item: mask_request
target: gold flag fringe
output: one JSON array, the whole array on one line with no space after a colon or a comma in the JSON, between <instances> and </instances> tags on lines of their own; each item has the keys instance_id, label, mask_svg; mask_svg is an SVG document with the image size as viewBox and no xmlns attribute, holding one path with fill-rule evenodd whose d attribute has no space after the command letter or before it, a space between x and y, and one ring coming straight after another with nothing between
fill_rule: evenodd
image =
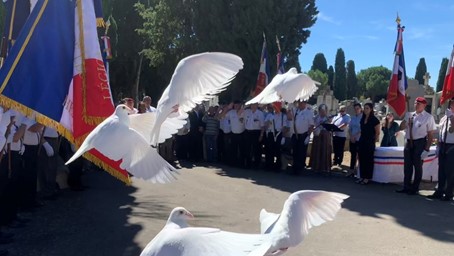
<instances>
[{"instance_id":1,"label":"gold flag fringe","mask_svg":"<svg viewBox=\"0 0 454 256\"><path fill-rule=\"evenodd\" d=\"M75 145L80 146L88 134L83 135L76 139L73 136L72 132L65 127L60 123L22 104L3 95L0 95L0 104L11 108L19 111L23 114L28 117L32 116L34 113L36 121L46 126L50 127L54 129L69 141ZM83 155L83 156L90 161L103 169L111 175L115 177L123 182L127 185L131 185L131 180L129 176L126 177L113 168L102 161L99 158L88 152ZM92 118L90 125L96 125L102 122L102 118Z\"/></svg>"},{"instance_id":2,"label":"gold flag fringe","mask_svg":"<svg viewBox=\"0 0 454 256\"><path fill-rule=\"evenodd\" d=\"M89 152L86 153L82 156L87 159L96 165L103 169L111 175L115 177L123 182L127 185L131 185L132 182L128 174L126 177L120 173L115 169L108 165L97 157Z\"/></svg>"},{"instance_id":3,"label":"gold flag fringe","mask_svg":"<svg viewBox=\"0 0 454 256\"><path fill-rule=\"evenodd\" d=\"M88 124L91 125L97 125L101 123L101 122L105 120L105 118L103 117L99 117L83 115L83 121Z\"/></svg>"},{"instance_id":4,"label":"gold flag fringe","mask_svg":"<svg viewBox=\"0 0 454 256\"><path fill-rule=\"evenodd\" d=\"M103 29L106 25L104 19L101 17L97 18L96 17L96 21L97 27L102 27Z\"/></svg>"}]
</instances>

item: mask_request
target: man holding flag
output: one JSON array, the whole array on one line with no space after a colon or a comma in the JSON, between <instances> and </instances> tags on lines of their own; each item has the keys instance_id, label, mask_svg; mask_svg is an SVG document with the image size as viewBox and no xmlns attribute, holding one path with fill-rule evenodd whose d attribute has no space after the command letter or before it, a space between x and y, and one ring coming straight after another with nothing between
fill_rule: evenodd
<instances>
[{"instance_id":1,"label":"man holding flag","mask_svg":"<svg viewBox=\"0 0 454 256\"><path fill-rule=\"evenodd\" d=\"M89 132L113 112L114 108L107 76L101 55L96 26L96 19L94 3L100 0L38 0L8 56L3 67L0 71L0 102L19 110L29 116L34 113L38 122L54 128L71 142L80 145ZM114 162L93 149L85 157L100 165L107 171L124 182L129 183L129 177L126 171L119 168L119 162Z\"/></svg>"},{"instance_id":2,"label":"man holding flag","mask_svg":"<svg viewBox=\"0 0 454 256\"><path fill-rule=\"evenodd\" d=\"M400 129L406 131L405 137L406 141L404 149L404 185L402 189L395 191L398 193L405 193L409 195L415 195L419 194L419 186L422 179L422 171L423 161L428 155L433 138L433 133L436 128L434 117L429 113L424 110L428 101L423 97L416 97L414 104L415 112L407 112L403 120L400 125ZM398 34L395 49L395 58L393 72L388 90L388 96L387 100L389 105L393 108L398 116L403 116L406 108L406 97L405 92L407 85L403 47L403 42L402 33L404 29L400 24L400 17L396 18ZM414 181L411 180L414 175Z\"/></svg>"}]
</instances>

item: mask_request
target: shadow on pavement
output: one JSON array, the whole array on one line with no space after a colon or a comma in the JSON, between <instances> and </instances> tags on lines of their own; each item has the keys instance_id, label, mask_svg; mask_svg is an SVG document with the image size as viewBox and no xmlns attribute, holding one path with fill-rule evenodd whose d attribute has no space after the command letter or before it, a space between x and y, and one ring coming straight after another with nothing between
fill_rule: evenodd
<instances>
[{"instance_id":1,"label":"shadow on pavement","mask_svg":"<svg viewBox=\"0 0 454 256\"><path fill-rule=\"evenodd\" d=\"M45 206L24 215L32 220L24 228L12 230L15 235L15 243L0 248L7 248L12 256L31 256L44 255L48 256L115 255L131 256L140 254L141 250L131 239L143 228L139 225L128 224L128 219L131 213L131 205L134 205L134 199L131 195L137 189L132 186L126 186L105 172L96 171L96 173L88 173L84 179L89 188L81 192L63 190L59 198L54 201L47 201Z\"/></svg>"},{"instance_id":2,"label":"shadow on pavement","mask_svg":"<svg viewBox=\"0 0 454 256\"><path fill-rule=\"evenodd\" d=\"M345 193L351 196L343 204L343 208L357 213L364 216L368 216L379 219L384 218L391 218L404 227L417 231L426 236L436 240L454 243L454 203L430 200L421 195L412 195L400 194L393 192L401 187L395 184L390 184L372 183L368 185L362 185L356 184L352 178L347 178L343 175L339 173L326 174L307 171L298 176L261 170L250 170L240 169L223 166L217 166L217 174L234 178L251 180L255 184L269 187L291 193L300 190L322 190ZM435 184L431 183L426 183L421 186L427 189L432 189ZM433 192L427 190L422 192L427 195Z\"/></svg>"}]
</instances>

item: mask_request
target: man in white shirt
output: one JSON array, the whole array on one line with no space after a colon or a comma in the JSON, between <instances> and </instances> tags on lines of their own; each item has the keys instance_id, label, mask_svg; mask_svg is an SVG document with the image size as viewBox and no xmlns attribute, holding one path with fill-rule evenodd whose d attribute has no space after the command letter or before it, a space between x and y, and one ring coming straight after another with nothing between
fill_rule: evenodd
<instances>
[{"instance_id":1,"label":"man in white shirt","mask_svg":"<svg viewBox=\"0 0 454 256\"><path fill-rule=\"evenodd\" d=\"M264 114L258 107L258 103L253 103L255 104L250 105L250 108L244 111L245 126L246 132L246 152L248 153L249 157L246 158L246 168L252 167L256 169L260 167L262 151L262 143L264 131Z\"/></svg>"},{"instance_id":2,"label":"man in white shirt","mask_svg":"<svg viewBox=\"0 0 454 256\"><path fill-rule=\"evenodd\" d=\"M333 118L332 123L342 130L342 131L333 132L333 154L334 152L333 166L338 165L336 166L340 166L343 162L344 150L346 140L346 136L349 124L351 119L350 117L351 116L346 113L346 108L343 104L339 108L339 114Z\"/></svg>"},{"instance_id":3,"label":"man in white shirt","mask_svg":"<svg viewBox=\"0 0 454 256\"><path fill-rule=\"evenodd\" d=\"M123 99L124 104L130 109L128 114L136 114L138 113L138 109L134 106L135 104L133 99L131 98L127 98Z\"/></svg>"},{"instance_id":4,"label":"man in white shirt","mask_svg":"<svg viewBox=\"0 0 454 256\"><path fill-rule=\"evenodd\" d=\"M223 163L228 164L232 164L230 153L229 151L231 147L231 138L232 134L231 130L231 126L228 119L222 118L220 120L220 125L218 141L219 153L219 158ZM228 110L228 106L225 104L221 104L219 109L220 109L218 113L218 117Z\"/></svg>"},{"instance_id":5,"label":"man in white shirt","mask_svg":"<svg viewBox=\"0 0 454 256\"><path fill-rule=\"evenodd\" d=\"M268 112L265 118L265 136L264 140L265 148L265 167L270 170L274 170L279 171L281 167L281 143L282 137L285 131L289 129L289 124L285 109L280 109L282 110L276 113L272 104L268 104L267 107Z\"/></svg>"},{"instance_id":6,"label":"man in white shirt","mask_svg":"<svg viewBox=\"0 0 454 256\"><path fill-rule=\"evenodd\" d=\"M307 149L309 141L310 135L314 128L314 115L312 110L307 107L307 101L297 101L297 108L293 110L293 112L288 115L292 120L293 132L292 140L293 144L293 174L298 175L306 166L306 161Z\"/></svg>"},{"instance_id":7,"label":"man in white shirt","mask_svg":"<svg viewBox=\"0 0 454 256\"><path fill-rule=\"evenodd\" d=\"M433 139L433 133L436 129L434 118L431 114L425 111L425 109L427 102L424 97L417 97L414 104L415 112L407 113L400 126L401 130L405 129L406 133L405 135L406 141L404 152L404 185L402 189L395 191L398 193L406 193L410 195L415 195L419 194L419 186L422 179L422 169L423 161L428 155ZM412 183L413 172L414 174L414 179Z\"/></svg>"},{"instance_id":8,"label":"man in white shirt","mask_svg":"<svg viewBox=\"0 0 454 256\"><path fill-rule=\"evenodd\" d=\"M43 140L40 147L37 166L38 170L38 178L41 190L41 198L45 200L55 200L57 196L57 188L56 186L58 162L58 134L56 130L50 127L45 127L43 133Z\"/></svg>"},{"instance_id":9,"label":"man in white shirt","mask_svg":"<svg viewBox=\"0 0 454 256\"><path fill-rule=\"evenodd\" d=\"M156 110L157 109L152 106L151 107L152 100L150 96L144 96L143 100L142 100L145 105L146 109L146 112L155 112Z\"/></svg>"},{"instance_id":10,"label":"man in white shirt","mask_svg":"<svg viewBox=\"0 0 454 256\"><path fill-rule=\"evenodd\" d=\"M232 134L231 137L231 157L232 163L238 167L246 167L246 160L247 156L245 138L245 131L244 110L242 104L242 102L237 100L230 104L227 112L221 114L220 117L225 119L229 122Z\"/></svg>"},{"instance_id":11,"label":"man in white shirt","mask_svg":"<svg viewBox=\"0 0 454 256\"><path fill-rule=\"evenodd\" d=\"M24 200L22 203L22 207L26 210L32 209L34 207L42 206L43 204L37 200L37 171L38 150L42 134L43 126L35 121L35 116L34 114L29 118L20 115L16 115L16 124L18 128L16 132L13 136L13 143L15 143L22 139L25 146L25 151L23 155L24 163L23 188Z\"/></svg>"},{"instance_id":12,"label":"man in white shirt","mask_svg":"<svg viewBox=\"0 0 454 256\"><path fill-rule=\"evenodd\" d=\"M453 201L454 177L454 125L454 98L449 101L448 108L445 116L441 118L439 125L438 150L438 183L437 188L433 194L428 196L428 198L433 199L440 199L443 201Z\"/></svg>"}]
</instances>

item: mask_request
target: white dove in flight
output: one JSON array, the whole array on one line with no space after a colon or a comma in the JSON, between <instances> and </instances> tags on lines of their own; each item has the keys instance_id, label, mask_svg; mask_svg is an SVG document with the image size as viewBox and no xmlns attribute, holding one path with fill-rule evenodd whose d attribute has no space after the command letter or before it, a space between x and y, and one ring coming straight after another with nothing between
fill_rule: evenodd
<instances>
[{"instance_id":1,"label":"white dove in flight","mask_svg":"<svg viewBox=\"0 0 454 256\"><path fill-rule=\"evenodd\" d=\"M150 128L155 122L155 113L148 113L132 115L128 115L129 108L125 105L121 104L116 107L115 112L101 123L92 131L91 131L82 144L71 158L65 164L69 164L86 152L94 148L107 157L115 161L122 160L120 167L131 173L134 177L150 181L154 183L166 183L174 180L177 170L159 155L156 149L150 146L149 140ZM169 119L163 125L167 130L166 136L171 136L180 126L184 125L185 120Z\"/></svg>"},{"instance_id":2,"label":"white dove in flight","mask_svg":"<svg viewBox=\"0 0 454 256\"><path fill-rule=\"evenodd\" d=\"M261 247L263 243L267 242L270 236L266 234L246 234L227 232L216 228L194 227L189 227L187 223L188 218L192 220L193 216L189 211L182 207L178 207L172 210L165 226L148 244L139 256L245 256L255 252L255 255L264 255L268 249L267 247Z\"/></svg>"},{"instance_id":3,"label":"white dove in flight","mask_svg":"<svg viewBox=\"0 0 454 256\"><path fill-rule=\"evenodd\" d=\"M302 73L297 72L296 68L290 68L286 73L282 74L277 74L268 85L264 88L262 92L252 99L245 103L248 105L255 103L262 104L267 104L280 101L293 102L297 100L306 100L314 94L318 88L316 86L321 84L315 81L314 81L308 76Z\"/></svg>"},{"instance_id":4,"label":"white dove in flight","mask_svg":"<svg viewBox=\"0 0 454 256\"><path fill-rule=\"evenodd\" d=\"M288 248L296 246L301 243L312 227L317 226L334 219L336 214L341 208L341 203L350 196L333 192L322 191L304 190L291 194L284 204L282 212L279 214L268 212L263 208L260 213L261 233L268 234L272 236L270 245L263 244L264 247L269 246L268 255L278 256L286 252Z\"/></svg>"},{"instance_id":5,"label":"white dove in flight","mask_svg":"<svg viewBox=\"0 0 454 256\"><path fill-rule=\"evenodd\" d=\"M213 97L218 93L226 89L235 76L243 67L243 63L241 58L233 54L217 52L211 53L203 53L189 56L180 61L176 68L169 84L163 93L157 105L157 114L156 121L151 131L151 143L154 147L159 143L163 142L159 132L165 130L161 126L168 117L174 117L180 119L184 119L188 116L186 113L194 108L198 104Z\"/></svg>"}]
</instances>

